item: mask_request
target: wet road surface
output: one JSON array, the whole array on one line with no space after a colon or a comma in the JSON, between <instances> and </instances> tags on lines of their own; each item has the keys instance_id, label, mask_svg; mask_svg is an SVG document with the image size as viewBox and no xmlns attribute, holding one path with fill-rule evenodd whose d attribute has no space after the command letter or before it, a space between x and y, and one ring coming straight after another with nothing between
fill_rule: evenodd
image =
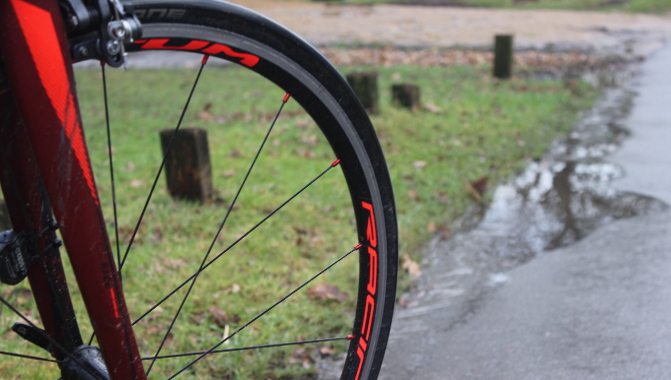
<instances>
[{"instance_id":1,"label":"wet road surface","mask_svg":"<svg viewBox=\"0 0 671 380\"><path fill-rule=\"evenodd\" d=\"M416 289L403 296L406 307L397 311L381 380L410 379L671 379L671 306L671 210L671 175L666 174L671 166L671 70L671 46L667 46L649 58L629 87L609 90L601 104L585 117L567 141L557 143L543 161L533 164L519 179L497 190L494 204L480 225L447 241L433 240Z\"/></svg>"}]
</instances>

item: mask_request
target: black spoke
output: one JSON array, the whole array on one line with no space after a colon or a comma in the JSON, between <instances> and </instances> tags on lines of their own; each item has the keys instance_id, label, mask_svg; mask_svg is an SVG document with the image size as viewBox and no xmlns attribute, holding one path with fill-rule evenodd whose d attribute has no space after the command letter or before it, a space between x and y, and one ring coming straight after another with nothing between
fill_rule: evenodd
<instances>
[{"instance_id":1,"label":"black spoke","mask_svg":"<svg viewBox=\"0 0 671 380\"><path fill-rule=\"evenodd\" d=\"M111 134L108 99L106 76L105 63L101 61L102 78L104 101L105 114L108 148L108 153L110 169L110 176L112 196L114 225L116 243L117 267L120 268L121 264L119 232L118 221L117 204L114 173L112 144L111 141ZM120 269L119 271L120 280L122 281Z\"/></svg>"},{"instance_id":2,"label":"black spoke","mask_svg":"<svg viewBox=\"0 0 671 380\"><path fill-rule=\"evenodd\" d=\"M59 361L52 359L39 357L28 355L20 354L4 351L0 351L0 355L10 356L39 361L42 361L55 363L59 363Z\"/></svg>"},{"instance_id":3,"label":"black spoke","mask_svg":"<svg viewBox=\"0 0 671 380\"><path fill-rule=\"evenodd\" d=\"M281 104L252 161L241 184L240 185L233 200L228 208L226 213L204 257L197 271L190 281L190 285L185 294L180 305L175 313L171 322L167 329L154 357L158 357L173 327L193 289L200 273L201 273L213 248L231 213L264 147L284 107L289 99L288 93L283 96ZM147 370L147 374L149 374L156 360L152 360Z\"/></svg>"},{"instance_id":4,"label":"black spoke","mask_svg":"<svg viewBox=\"0 0 671 380\"><path fill-rule=\"evenodd\" d=\"M242 351L263 349L268 348L274 348L297 345L301 345L323 343L337 341L350 340L354 338L351 334L350 336L309 340L292 342L281 343L262 345L250 346L226 349L207 351L193 352L167 355L163 355L156 357L145 357L141 359L143 360L164 359L181 357L194 356L206 354L222 353Z\"/></svg>"},{"instance_id":5,"label":"black spoke","mask_svg":"<svg viewBox=\"0 0 671 380\"><path fill-rule=\"evenodd\" d=\"M145 214L154 192L161 174L164 168L168 152L171 148L177 133L181 125L194 93L209 56L205 55L201 61L201 65L194 82L184 107L183 108L177 125L169 141L166 151L154 180L148 196L145 202L139 218L134 229L123 257L118 266L118 272L121 279L122 276L122 270L128 256L133 243ZM94 332L89 341L89 345L94 340L95 334ZM117 245L119 241L118 234L117 236ZM104 73L103 76L103 83L105 83L104 78ZM107 101L106 103L106 112L107 110ZM106 94L104 99L107 99ZM111 153L111 146L110 148L110 155ZM116 210L115 212L115 219L116 217Z\"/></svg>"},{"instance_id":6,"label":"black spoke","mask_svg":"<svg viewBox=\"0 0 671 380\"><path fill-rule=\"evenodd\" d=\"M201 65L186 102L181 113L179 120L170 140L158 171L153 183L150 191L134 230L118 269L120 275L140 226L147 209L156 187L160 176L164 168L168 152L171 148L177 133L181 125L194 93L209 56L205 55L201 61Z\"/></svg>"},{"instance_id":7,"label":"black spoke","mask_svg":"<svg viewBox=\"0 0 671 380\"><path fill-rule=\"evenodd\" d=\"M289 198L241 236L196 272L179 285L133 322L133 325L135 325L186 285L201 272L202 272L210 266L221 257L242 241L274 215L328 172L339 164L340 160L336 160L328 167Z\"/></svg>"},{"instance_id":8,"label":"black spoke","mask_svg":"<svg viewBox=\"0 0 671 380\"><path fill-rule=\"evenodd\" d=\"M215 345L210 348L170 377L167 379L169 380L174 378L203 358L211 353L227 341L245 329L266 314L282 303L309 284L325 272L343 260L351 254L361 248L363 244L358 244L348 252L323 269L299 286L277 301L272 305L263 311Z\"/></svg>"}]
</instances>

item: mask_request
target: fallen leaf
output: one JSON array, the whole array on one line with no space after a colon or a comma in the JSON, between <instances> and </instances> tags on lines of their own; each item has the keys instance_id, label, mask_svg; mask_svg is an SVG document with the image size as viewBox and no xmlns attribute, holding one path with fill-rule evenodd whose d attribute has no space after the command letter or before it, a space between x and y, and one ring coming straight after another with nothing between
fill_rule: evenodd
<instances>
[{"instance_id":1,"label":"fallen leaf","mask_svg":"<svg viewBox=\"0 0 671 380\"><path fill-rule=\"evenodd\" d=\"M208 311L212 317L216 325L221 328L225 328L226 325L228 320L228 316L226 312L220 309L215 306L209 306Z\"/></svg>"},{"instance_id":2,"label":"fallen leaf","mask_svg":"<svg viewBox=\"0 0 671 380\"><path fill-rule=\"evenodd\" d=\"M482 198L479 192L472 186L471 182L464 178L464 182L466 186L466 189L469 193L476 201L480 203L482 202Z\"/></svg>"},{"instance_id":3,"label":"fallen leaf","mask_svg":"<svg viewBox=\"0 0 671 380\"><path fill-rule=\"evenodd\" d=\"M442 109L434 104L430 103L426 103L424 104L423 105L424 109L432 113L437 113L442 112Z\"/></svg>"},{"instance_id":4,"label":"fallen leaf","mask_svg":"<svg viewBox=\"0 0 671 380\"><path fill-rule=\"evenodd\" d=\"M211 121L215 119L214 115L209 112L205 111L198 111L197 114L197 118L202 121Z\"/></svg>"},{"instance_id":5,"label":"fallen leaf","mask_svg":"<svg viewBox=\"0 0 671 380\"><path fill-rule=\"evenodd\" d=\"M296 126L300 128L305 129L311 125L311 121L308 119L300 119L296 121Z\"/></svg>"},{"instance_id":6,"label":"fallen leaf","mask_svg":"<svg viewBox=\"0 0 671 380\"><path fill-rule=\"evenodd\" d=\"M158 333L161 329L161 327L156 324L153 324L146 328L145 333L149 335L153 335Z\"/></svg>"},{"instance_id":7,"label":"fallen leaf","mask_svg":"<svg viewBox=\"0 0 671 380\"><path fill-rule=\"evenodd\" d=\"M243 120L247 119L252 116L250 115L248 115L242 112L235 112L232 116L233 119L236 120Z\"/></svg>"},{"instance_id":8,"label":"fallen leaf","mask_svg":"<svg viewBox=\"0 0 671 380\"><path fill-rule=\"evenodd\" d=\"M441 239L444 240L449 239L452 235L450 230L443 226L440 227Z\"/></svg>"},{"instance_id":9,"label":"fallen leaf","mask_svg":"<svg viewBox=\"0 0 671 380\"><path fill-rule=\"evenodd\" d=\"M310 241L310 242L309 246L312 248L319 245L326 243L326 239L322 237L318 236L314 236Z\"/></svg>"},{"instance_id":10,"label":"fallen leaf","mask_svg":"<svg viewBox=\"0 0 671 380\"><path fill-rule=\"evenodd\" d=\"M198 312L191 314L189 317L190 322L195 325L197 326L201 325L204 319L204 313L200 312Z\"/></svg>"},{"instance_id":11,"label":"fallen leaf","mask_svg":"<svg viewBox=\"0 0 671 380\"><path fill-rule=\"evenodd\" d=\"M317 145L318 141L318 137L315 135L311 135L304 138L302 139L303 143L311 147L315 147Z\"/></svg>"},{"instance_id":12,"label":"fallen leaf","mask_svg":"<svg viewBox=\"0 0 671 380\"><path fill-rule=\"evenodd\" d=\"M306 351L302 348L298 348L293 351L293 357L297 358L301 358L305 357L306 353Z\"/></svg>"},{"instance_id":13,"label":"fallen leaf","mask_svg":"<svg viewBox=\"0 0 671 380\"><path fill-rule=\"evenodd\" d=\"M416 202L420 201L420 198L416 189L412 189L408 191L408 196L409 196L411 200Z\"/></svg>"},{"instance_id":14,"label":"fallen leaf","mask_svg":"<svg viewBox=\"0 0 671 380\"><path fill-rule=\"evenodd\" d=\"M312 151L306 149L299 152L299 155L304 158L312 159L316 158L316 153Z\"/></svg>"},{"instance_id":15,"label":"fallen leaf","mask_svg":"<svg viewBox=\"0 0 671 380\"><path fill-rule=\"evenodd\" d=\"M403 270L404 269L407 270L408 274L413 277L421 276L421 272L420 265L416 262L410 259L410 257L406 254L404 255L403 256L403 262L401 266Z\"/></svg>"},{"instance_id":16,"label":"fallen leaf","mask_svg":"<svg viewBox=\"0 0 671 380\"><path fill-rule=\"evenodd\" d=\"M301 235L305 235L309 233L309 230L305 228L299 227L295 227L294 229L296 232L297 233Z\"/></svg>"},{"instance_id":17,"label":"fallen leaf","mask_svg":"<svg viewBox=\"0 0 671 380\"><path fill-rule=\"evenodd\" d=\"M169 268L175 270L179 269L186 266L187 265L185 260L179 258L175 259L164 258L162 261L163 264Z\"/></svg>"},{"instance_id":18,"label":"fallen leaf","mask_svg":"<svg viewBox=\"0 0 671 380\"><path fill-rule=\"evenodd\" d=\"M437 227L435 223L431 221L431 222L428 223L427 227L427 231L431 233L433 233L437 231Z\"/></svg>"},{"instance_id":19,"label":"fallen leaf","mask_svg":"<svg viewBox=\"0 0 671 380\"><path fill-rule=\"evenodd\" d=\"M426 165L426 161L415 161L413 165L415 168L419 169L423 169Z\"/></svg>"},{"instance_id":20,"label":"fallen leaf","mask_svg":"<svg viewBox=\"0 0 671 380\"><path fill-rule=\"evenodd\" d=\"M471 185L478 193L483 194L486 190L488 178L487 176L484 176L471 183Z\"/></svg>"},{"instance_id":21,"label":"fallen leaf","mask_svg":"<svg viewBox=\"0 0 671 380\"><path fill-rule=\"evenodd\" d=\"M336 285L330 284L324 282L316 285L307 289L308 295L314 298L325 300L335 300L339 302L343 302L347 297L348 299L348 294L341 292Z\"/></svg>"},{"instance_id":22,"label":"fallen leaf","mask_svg":"<svg viewBox=\"0 0 671 380\"><path fill-rule=\"evenodd\" d=\"M319 352L322 356L323 357L332 355L335 351L335 349L330 347L320 347L319 350Z\"/></svg>"}]
</instances>

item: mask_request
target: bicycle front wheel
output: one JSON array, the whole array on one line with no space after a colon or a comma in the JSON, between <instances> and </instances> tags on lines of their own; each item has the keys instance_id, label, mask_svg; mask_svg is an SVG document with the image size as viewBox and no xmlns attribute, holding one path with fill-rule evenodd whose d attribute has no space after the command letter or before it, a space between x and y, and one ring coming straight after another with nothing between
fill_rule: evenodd
<instances>
[{"instance_id":1,"label":"bicycle front wheel","mask_svg":"<svg viewBox=\"0 0 671 380\"><path fill-rule=\"evenodd\" d=\"M91 101L84 84L79 86L82 111L91 149L99 142L102 147L92 154L101 193L117 192L118 217L110 224L110 235L131 245L119 254L124 290L147 369L162 378L178 375L224 378L314 378L339 362L338 376L344 379L374 379L378 376L390 328L395 295L397 260L397 231L391 182L377 137L364 109L339 73L305 41L256 13L228 3L210 0L184 1L129 0L143 27L143 38L127 45L131 68L156 59L149 51L164 51L163 63L173 62L172 57L192 52L185 65L199 68L193 72L180 68L108 72L113 160L104 153L102 108ZM176 125L163 147L168 171L190 159L175 152L182 133L208 133L210 151L213 191L205 190L204 203L174 200L180 189L149 191L155 174L163 171L161 151L157 143L160 130ZM102 175L112 162L117 169L114 187L103 184ZM80 83L99 74L80 69L76 74ZM123 107L122 116L113 117Z\"/></svg>"}]
</instances>

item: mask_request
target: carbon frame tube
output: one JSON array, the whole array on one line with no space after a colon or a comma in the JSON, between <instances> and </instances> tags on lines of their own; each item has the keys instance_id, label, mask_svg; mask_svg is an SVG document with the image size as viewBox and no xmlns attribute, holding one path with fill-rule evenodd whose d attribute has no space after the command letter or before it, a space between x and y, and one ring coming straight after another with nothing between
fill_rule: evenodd
<instances>
[{"instance_id":1,"label":"carbon frame tube","mask_svg":"<svg viewBox=\"0 0 671 380\"><path fill-rule=\"evenodd\" d=\"M74 86L74 80L64 26L56 0L2 0L0 4L0 56L15 99L27 129L43 181L89 315L108 369L112 379L146 379L136 343L109 241L84 137Z\"/></svg>"},{"instance_id":2,"label":"carbon frame tube","mask_svg":"<svg viewBox=\"0 0 671 380\"><path fill-rule=\"evenodd\" d=\"M55 243L56 235L52 228L51 208L47 199L34 156L27 134L10 93L0 94L0 181L14 231L26 240L29 264L28 277L45 331L57 345L51 345L51 354L58 360L63 360L78 346L83 344L71 301L59 250Z\"/></svg>"}]
</instances>

